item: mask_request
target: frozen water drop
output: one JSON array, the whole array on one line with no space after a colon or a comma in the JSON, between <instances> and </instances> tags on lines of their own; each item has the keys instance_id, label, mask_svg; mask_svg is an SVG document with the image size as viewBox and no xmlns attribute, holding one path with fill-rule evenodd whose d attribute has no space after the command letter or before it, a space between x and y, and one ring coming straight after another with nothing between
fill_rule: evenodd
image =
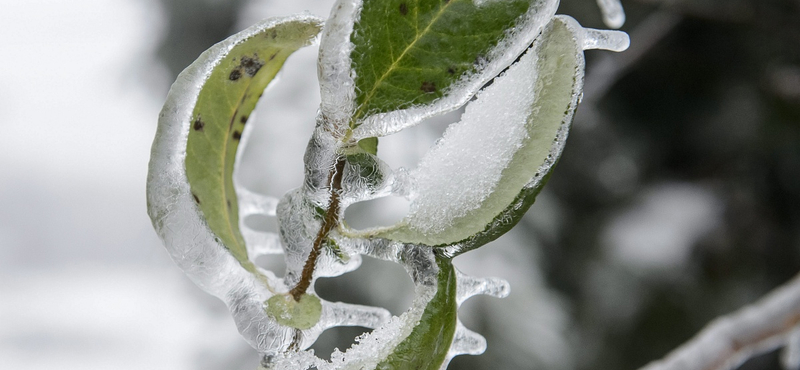
<instances>
[{"instance_id":1,"label":"frozen water drop","mask_svg":"<svg viewBox=\"0 0 800 370\"><path fill-rule=\"evenodd\" d=\"M450 349L450 354L454 356L463 354L476 355L482 354L486 350L487 344L485 338L481 335L464 327L460 320L457 324L457 328L454 337L453 343Z\"/></svg>"},{"instance_id":2,"label":"frozen water drop","mask_svg":"<svg viewBox=\"0 0 800 370\"><path fill-rule=\"evenodd\" d=\"M601 10L603 16L603 20L606 25L611 28L618 29L624 24L626 17L620 0L597 0L597 3Z\"/></svg>"},{"instance_id":3,"label":"frozen water drop","mask_svg":"<svg viewBox=\"0 0 800 370\"><path fill-rule=\"evenodd\" d=\"M620 31L585 28L583 31L583 41L582 46L584 50L597 49L601 49L619 52L627 49L630 44L630 39L627 33Z\"/></svg>"}]
</instances>

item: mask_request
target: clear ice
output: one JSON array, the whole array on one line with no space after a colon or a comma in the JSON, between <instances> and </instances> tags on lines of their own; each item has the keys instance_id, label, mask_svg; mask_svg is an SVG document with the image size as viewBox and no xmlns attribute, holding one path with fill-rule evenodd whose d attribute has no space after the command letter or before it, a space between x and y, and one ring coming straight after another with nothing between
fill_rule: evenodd
<instances>
[{"instance_id":1,"label":"clear ice","mask_svg":"<svg viewBox=\"0 0 800 370\"><path fill-rule=\"evenodd\" d=\"M349 62L350 44L349 37L361 6L361 1L341 0L336 3L323 32L318 69L322 98L317 127L305 153L305 183L279 199L249 191L235 182L239 205L240 227L251 263L260 255L283 255L287 267L283 278L256 266L256 273L244 269L209 229L192 197L184 168L187 136L197 95L214 67L238 41L284 20L314 18L306 15L266 20L212 47L178 77L161 112L148 175L148 213L172 258L198 286L226 302L242 336L262 355L265 369L373 369L411 333L437 289L436 248L348 234L344 228L334 228L329 235L337 248L322 248L313 277L338 276L359 268L362 254L403 265L415 285L415 298L409 310L394 318L384 309L322 300L322 316L312 328L301 330L281 325L265 313L265 301L276 294L286 294L298 281L322 222L318 212L330 202L330 174L340 157L343 145L339 140L354 108L353 75ZM558 0L535 0L525 19L489 54L482 70L459 84L452 93L431 104L368 117L352 135L355 139L392 134L432 116L463 106L477 94L477 100L468 105L460 123L452 125L415 171L393 170L376 156L370 155L358 162L348 161L343 168L340 213L353 203L394 194L414 199L407 220L423 232L434 232L447 226L448 221L473 210L497 187L497 181L526 134L524 126L532 98L537 54L530 51L486 89L480 89L518 58L554 16ZM373 328L345 352L335 351L328 362L317 357L307 349L325 329L348 325ZM504 298L510 291L507 281L497 278L476 278L457 272L457 304L479 293ZM625 33L584 29L570 18L571 30L580 48L625 49L628 43ZM467 329L457 320L455 334L441 370L457 355L483 353L487 343L481 335ZM245 217L256 214L278 217L279 234L254 230L244 224ZM608 22L619 24L618 1L599 1ZM246 143L250 124L243 134L239 154ZM313 280L307 293L314 294Z\"/></svg>"}]
</instances>

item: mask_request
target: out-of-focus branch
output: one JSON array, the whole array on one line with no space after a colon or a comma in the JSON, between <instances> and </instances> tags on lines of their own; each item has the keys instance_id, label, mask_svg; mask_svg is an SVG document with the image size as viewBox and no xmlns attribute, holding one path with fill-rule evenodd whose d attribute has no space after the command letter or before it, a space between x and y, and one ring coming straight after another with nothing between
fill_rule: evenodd
<instances>
[{"instance_id":1,"label":"out-of-focus branch","mask_svg":"<svg viewBox=\"0 0 800 370\"><path fill-rule=\"evenodd\" d=\"M774 290L757 302L728 315L717 318L692 339L669 354L663 359L651 363L639 370L712 370L733 369L751 357L771 350L786 344L792 333L800 327L800 274L790 281Z\"/></svg>"}]
</instances>

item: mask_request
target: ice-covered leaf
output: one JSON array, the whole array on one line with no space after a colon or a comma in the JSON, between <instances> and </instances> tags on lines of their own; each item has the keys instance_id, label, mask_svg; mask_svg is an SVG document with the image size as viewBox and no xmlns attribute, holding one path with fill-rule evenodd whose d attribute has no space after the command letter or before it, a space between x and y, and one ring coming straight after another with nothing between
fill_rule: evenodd
<instances>
[{"instance_id":1,"label":"ice-covered leaf","mask_svg":"<svg viewBox=\"0 0 800 370\"><path fill-rule=\"evenodd\" d=\"M481 245L492 240L511 228L531 205L561 153L582 89L583 71L583 45L578 32L583 31L572 18L556 17L545 29L529 51L503 75L479 94L477 100L469 105L460 122L450 126L440 141L422 160L414 174L417 185L408 216L397 226L380 232L377 236L405 242L439 246L456 245L453 254Z\"/></svg>"},{"instance_id":2,"label":"ice-covered leaf","mask_svg":"<svg viewBox=\"0 0 800 370\"><path fill-rule=\"evenodd\" d=\"M400 343L388 357L377 366L375 370L403 370L426 369L438 369L445 360L452 343L457 324L457 280L455 271L449 259L436 259L439 268L438 277L438 284L436 294L427 305L420 321L407 338Z\"/></svg>"},{"instance_id":3,"label":"ice-covered leaf","mask_svg":"<svg viewBox=\"0 0 800 370\"><path fill-rule=\"evenodd\" d=\"M227 304L243 338L261 353L278 353L288 348L297 329L278 324L265 311L264 302L278 291L287 289L273 273L258 268L253 264L243 243L235 208L238 204L231 177L244 118L251 112L258 97L288 56L295 50L312 42L321 28L322 20L307 14L267 19L211 47L181 73L171 88L159 118L158 128L152 149L147 185L148 213L158 234L173 260L195 283ZM313 341L323 329L323 324L303 331L303 341ZM250 210L262 208L252 196L244 194ZM329 302L322 302L323 314L331 309Z\"/></svg>"},{"instance_id":4,"label":"ice-covered leaf","mask_svg":"<svg viewBox=\"0 0 800 370\"><path fill-rule=\"evenodd\" d=\"M483 85L520 55L555 12L557 1L553 0L364 0L353 5L352 0L340 1L323 35L320 58L320 81L323 94L322 113L326 119L355 128L364 124L353 136L358 139L375 136L383 136L414 124L424 118L457 108L462 105Z\"/></svg>"},{"instance_id":5,"label":"ice-covered leaf","mask_svg":"<svg viewBox=\"0 0 800 370\"><path fill-rule=\"evenodd\" d=\"M320 299L315 296L308 294L304 294L299 301L295 301L290 295L276 295L267 300L267 314L276 320L279 324L298 329L309 329L319 322L322 310Z\"/></svg>"},{"instance_id":6,"label":"ice-covered leaf","mask_svg":"<svg viewBox=\"0 0 800 370\"><path fill-rule=\"evenodd\" d=\"M238 204L232 180L233 169L239 142L248 118L264 90L280 69L288 56L301 47L308 45L319 32L322 24L316 21L297 21L278 24L237 42L215 66L202 86L188 124L191 126L186 146L186 173L193 197L211 230L237 259L245 265L250 265L244 241L239 229Z\"/></svg>"},{"instance_id":7,"label":"ice-covered leaf","mask_svg":"<svg viewBox=\"0 0 800 370\"><path fill-rule=\"evenodd\" d=\"M481 67L490 49L502 39L508 29L512 29L531 4L528 0L516 0L488 2L479 6L471 0L365 0L351 39L355 47L351 54L355 76L357 110L354 117L355 124L363 116L406 108L418 104L426 104L442 96L446 90L462 76Z\"/></svg>"}]
</instances>

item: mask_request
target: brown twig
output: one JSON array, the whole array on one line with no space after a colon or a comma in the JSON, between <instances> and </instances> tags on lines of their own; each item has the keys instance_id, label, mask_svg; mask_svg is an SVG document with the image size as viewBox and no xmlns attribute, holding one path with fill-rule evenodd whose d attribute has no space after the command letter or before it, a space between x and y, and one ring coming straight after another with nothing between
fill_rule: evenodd
<instances>
[{"instance_id":1,"label":"brown twig","mask_svg":"<svg viewBox=\"0 0 800 370\"><path fill-rule=\"evenodd\" d=\"M329 176L330 192L330 201L322 224L313 243L312 248L303 268L299 283L289 292L295 301L299 301L311 284L317 260L321 252L323 244L329 233L339 223L340 203L339 198L342 187L342 178L344 169L345 161L344 157L340 157L337 161Z\"/></svg>"}]
</instances>

